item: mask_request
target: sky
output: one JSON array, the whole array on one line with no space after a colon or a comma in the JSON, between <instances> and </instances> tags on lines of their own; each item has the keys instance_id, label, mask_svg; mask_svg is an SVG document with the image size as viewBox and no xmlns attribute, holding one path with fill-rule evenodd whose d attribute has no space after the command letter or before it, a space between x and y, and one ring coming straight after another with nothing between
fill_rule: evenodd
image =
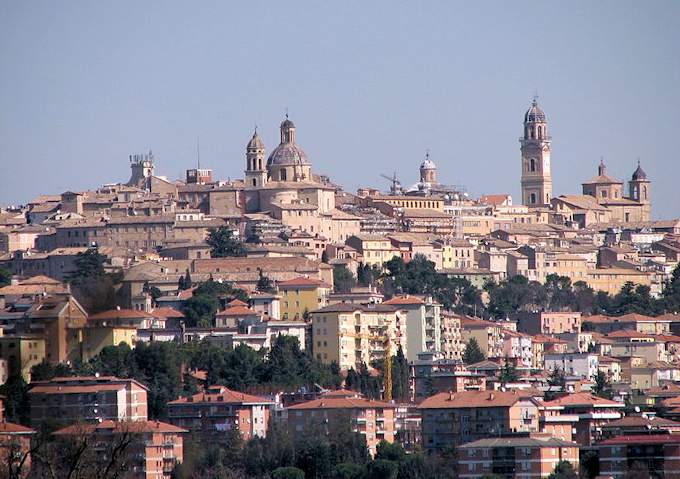
<instances>
[{"instance_id":1,"label":"sky","mask_svg":"<svg viewBox=\"0 0 680 479\"><path fill-rule=\"evenodd\" d=\"M129 179L128 155L153 150L157 173L175 180L196 164L198 137L202 167L210 167L219 179L243 178L246 145L256 124L269 152L278 144L278 127L287 110L297 129L297 140L311 158L314 172L326 174L350 192L361 186L389 187L380 175L396 173L405 185L418 181L418 166L429 149L442 183L464 185L472 196L505 192L520 200L520 144L523 116L536 92L548 118L552 144L553 194L580 194L581 182L595 175L602 157L611 175L628 181L639 160L651 180L654 218L680 217L680 1L516 2L401 1L285 2L259 1L144 2L32 1L8 0L0 3L0 205L22 204L40 195L89 189Z\"/></svg>"}]
</instances>

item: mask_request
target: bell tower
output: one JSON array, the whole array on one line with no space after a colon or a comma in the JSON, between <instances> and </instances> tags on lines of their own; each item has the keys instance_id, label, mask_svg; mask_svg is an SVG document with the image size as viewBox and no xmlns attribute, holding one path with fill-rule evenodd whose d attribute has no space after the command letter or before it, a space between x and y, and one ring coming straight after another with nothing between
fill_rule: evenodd
<instances>
[{"instance_id":1,"label":"bell tower","mask_svg":"<svg viewBox=\"0 0 680 479\"><path fill-rule=\"evenodd\" d=\"M629 183L629 198L639 203L642 207L640 220L647 221L651 220L651 183L643 169L641 167L639 159L637 168L634 172Z\"/></svg>"},{"instance_id":2,"label":"bell tower","mask_svg":"<svg viewBox=\"0 0 680 479\"><path fill-rule=\"evenodd\" d=\"M520 141L521 147L522 167L521 180L522 200L523 204L532 207L549 205L552 197L552 184L550 158L551 149L546 116L538 104L536 95L525 115L524 122L524 134Z\"/></svg>"},{"instance_id":3,"label":"bell tower","mask_svg":"<svg viewBox=\"0 0 680 479\"><path fill-rule=\"evenodd\" d=\"M267 173L265 167L265 147L263 142L257 132L256 127L254 133L246 148L246 157L245 184L246 188L261 188L266 184L267 178Z\"/></svg>"}]
</instances>

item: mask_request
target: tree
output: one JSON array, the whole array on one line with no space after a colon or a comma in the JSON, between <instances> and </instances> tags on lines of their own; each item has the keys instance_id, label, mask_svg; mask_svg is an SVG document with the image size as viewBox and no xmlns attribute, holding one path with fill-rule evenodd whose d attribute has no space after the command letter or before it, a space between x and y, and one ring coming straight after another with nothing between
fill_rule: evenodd
<instances>
[{"instance_id":1,"label":"tree","mask_svg":"<svg viewBox=\"0 0 680 479\"><path fill-rule=\"evenodd\" d=\"M477 341L474 337L471 337L466 346L463 355L463 362L466 364L473 364L482 361L486 358L485 354L482 351Z\"/></svg>"},{"instance_id":2,"label":"tree","mask_svg":"<svg viewBox=\"0 0 680 479\"><path fill-rule=\"evenodd\" d=\"M398 472L398 464L392 461L379 459L377 459L369 463L367 478L370 479L396 479Z\"/></svg>"},{"instance_id":3,"label":"tree","mask_svg":"<svg viewBox=\"0 0 680 479\"><path fill-rule=\"evenodd\" d=\"M336 265L333 270L333 275L334 287L336 292L349 292L356 284L356 279L352 273L343 265Z\"/></svg>"},{"instance_id":4,"label":"tree","mask_svg":"<svg viewBox=\"0 0 680 479\"><path fill-rule=\"evenodd\" d=\"M572 288L571 280L567 277L555 274L551 274L546 277L545 285L545 289L549 299L549 307L551 311L567 311L573 309L576 302L576 298Z\"/></svg>"},{"instance_id":5,"label":"tree","mask_svg":"<svg viewBox=\"0 0 680 479\"><path fill-rule=\"evenodd\" d=\"M295 467L279 467L272 472L272 479L305 479L304 471Z\"/></svg>"},{"instance_id":6,"label":"tree","mask_svg":"<svg viewBox=\"0 0 680 479\"><path fill-rule=\"evenodd\" d=\"M84 252L79 252L74 262L75 270L65 276L65 280L71 284L76 298L80 303L90 314L112 309L116 306L116 297L115 284L119 281L120 275L106 274L104 266L106 258L98 252L97 248L90 248Z\"/></svg>"},{"instance_id":7,"label":"tree","mask_svg":"<svg viewBox=\"0 0 680 479\"><path fill-rule=\"evenodd\" d=\"M185 272L184 279L184 289L189 289L193 287L193 283L189 269L187 268Z\"/></svg>"},{"instance_id":8,"label":"tree","mask_svg":"<svg viewBox=\"0 0 680 479\"><path fill-rule=\"evenodd\" d=\"M599 369L595 377L595 384L593 388L593 393L594 395L608 399L612 398L613 394L610 381L607 375Z\"/></svg>"},{"instance_id":9,"label":"tree","mask_svg":"<svg viewBox=\"0 0 680 479\"><path fill-rule=\"evenodd\" d=\"M566 386L566 380L564 372L561 368L555 367L550 373L548 380L549 390L545 392L546 400L551 400L555 398L559 392L564 391Z\"/></svg>"},{"instance_id":10,"label":"tree","mask_svg":"<svg viewBox=\"0 0 680 479\"><path fill-rule=\"evenodd\" d=\"M246 250L244 245L241 241L234 237L234 231L226 226L222 226L217 229L213 228L209 230L208 237L206 238L206 242L211 248L211 255L213 258L228 257L238 257L246 255Z\"/></svg>"},{"instance_id":11,"label":"tree","mask_svg":"<svg viewBox=\"0 0 680 479\"><path fill-rule=\"evenodd\" d=\"M0 395L4 396L5 418L10 422L24 424L28 424L29 414L29 405L30 403L28 393L29 386L25 381L20 373L16 372L10 374L6 382L0 386Z\"/></svg>"},{"instance_id":12,"label":"tree","mask_svg":"<svg viewBox=\"0 0 680 479\"><path fill-rule=\"evenodd\" d=\"M55 377L64 377L73 375L73 372L69 365L62 363L54 364L48 363L44 358L43 361L31 368L31 382L52 380Z\"/></svg>"},{"instance_id":13,"label":"tree","mask_svg":"<svg viewBox=\"0 0 680 479\"><path fill-rule=\"evenodd\" d=\"M12 275L10 271L4 268L0 267L0 287L8 286L11 282Z\"/></svg>"},{"instance_id":14,"label":"tree","mask_svg":"<svg viewBox=\"0 0 680 479\"><path fill-rule=\"evenodd\" d=\"M257 291L269 293L273 293L275 290L274 284L269 277L265 276L262 269L259 269L259 278L256 287Z\"/></svg>"},{"instance_id":15,"label":"tree","mask_svg":"<svg viewBox=\"0 0 680 479\"><path fill-rule=\"evenodd\" d=\"M664 306L667 312L680 312L680 263L677 264L672 273L670 280L667 282L663 290L663 296Z\"/></svg>"},{"instance_id":16,"label":"tree","mask_svg":"<svg viewBox=\"0 0 680 479\"><path fill-rule=\"evenodd\" d=\"M556 465L554 470L548 477L548 479L578 479L578 475L573 466L570 462L563 460Z\"/></svg>"},{"instance_id":17,"label":"tree","mask_svg":"<svg viewBox=\"0 0 680 479\"><path fill-rule=\"evenodd\" d=\"M594 309L595 305L595 291L584 281L578 281L573 284L574 302L575 300L574 310L587 314L595 313Z\"/></svg>"},{"instance_id":18,"label":"tree","mask_svg":"<svg viewBox=\"0 0 680 479\"><path fill-rule=\"evenodd\" d=\"M506 356L504 364L501 369L500 376L500 380L501 384L505 384L515 382L520 379L515 366Z\"/></svg>"},{"instance_id":19,"label":"tree","mask_svg":"<svg viewBox=\"0 0 680 479\"><path fill-rule=\"evenodd\" d=\"M410 399L410 367L408 361L403 352L401 345L399 345L396 355L391 356L392 366L392 398L397 401L406 402Z\"/></svg>"},{"instance_id":20,"label":"tree","mask_svg":"<svg viewBox=\"0 0 680 479\"><path fill-rule=\"evenodd\" d=\"M325 250L322 252L321 261L322 263L327 264L328 264L329 260L329 256L327 250Z\"/></svg>"}]
</instances>

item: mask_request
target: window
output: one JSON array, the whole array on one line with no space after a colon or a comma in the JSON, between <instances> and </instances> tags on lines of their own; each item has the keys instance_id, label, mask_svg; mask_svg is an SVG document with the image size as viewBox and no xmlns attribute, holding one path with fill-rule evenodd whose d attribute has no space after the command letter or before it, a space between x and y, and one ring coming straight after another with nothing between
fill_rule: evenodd
<instances>
[{"instance_id":1,"label":"window","mask_svg":"<svg viewBox=\"0 0 680 479\"><path fill-rule=\"evenodd\" d=\"M530 164L529 168L531 172L535 172L536 170L536 161L533 157L531 160L530 158Z\"/></svg>"}]
</instances>

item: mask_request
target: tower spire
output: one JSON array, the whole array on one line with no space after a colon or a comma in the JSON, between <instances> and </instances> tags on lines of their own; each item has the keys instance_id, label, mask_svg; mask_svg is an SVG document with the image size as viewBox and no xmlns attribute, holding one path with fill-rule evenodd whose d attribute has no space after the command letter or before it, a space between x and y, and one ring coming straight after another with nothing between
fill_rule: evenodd
<instances>
[{"instance_id":1,"label":"tower spire","mask_svg":"<svg viewBox=\"0 0 680 479\"><path fill-rule=\"evenodd\" d=\"M201 170L200 169L201 167L200 164L200 136L197 136L197 169Z\"/></svg>"}]
</instances>

